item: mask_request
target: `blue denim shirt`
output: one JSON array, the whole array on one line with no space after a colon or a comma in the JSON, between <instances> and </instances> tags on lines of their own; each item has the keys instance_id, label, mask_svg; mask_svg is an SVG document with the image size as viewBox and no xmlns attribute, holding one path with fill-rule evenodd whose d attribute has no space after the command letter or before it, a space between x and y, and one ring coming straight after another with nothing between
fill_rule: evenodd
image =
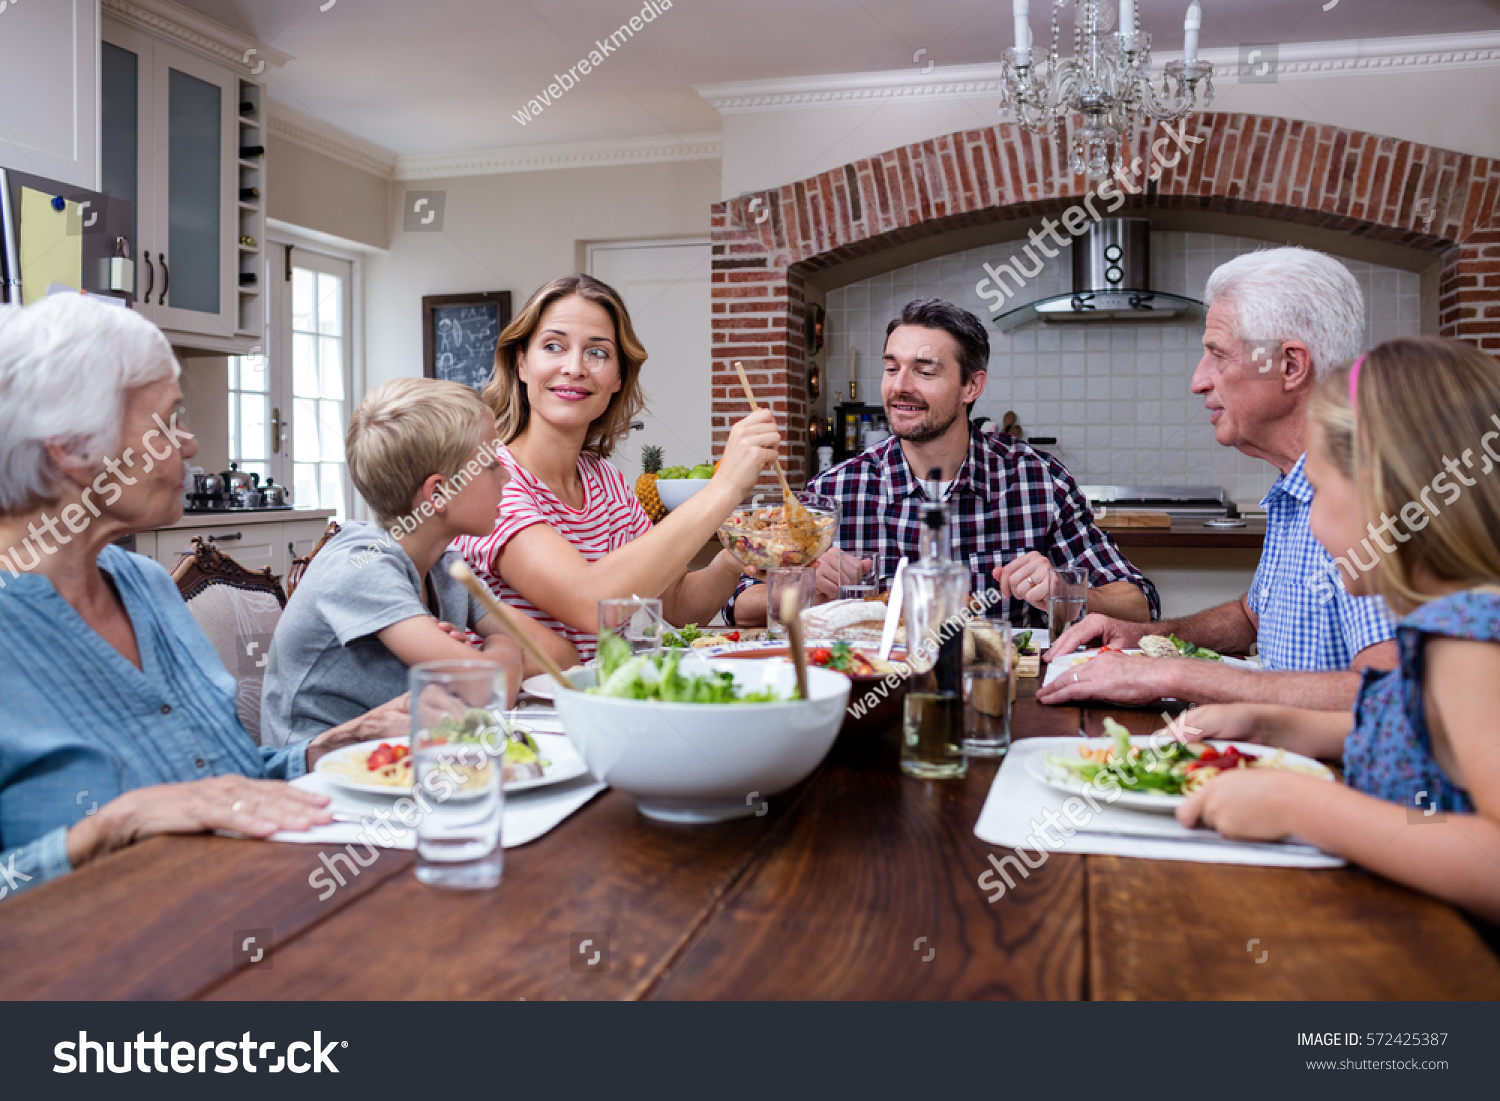
<instances>
[{"instance_id":1,"label":"blue denim shirt","mask_svg":"<svg viewBox=\"0 0 1500 1101\"><path fill-rule=\"evenodd\" d=\"M234 681L182 600L168 573L158 563L111 546L100 555L99 566L113 581L134 629L143 667L137 668L83 621L46 577L0 570L0 899L71 870L65 839L67 828L124 792L147 785L198 780L232 772L255 778L293 779L305 772L306 741L277 750L257 748L237 719Z\"/></svg>"}]
</instances>

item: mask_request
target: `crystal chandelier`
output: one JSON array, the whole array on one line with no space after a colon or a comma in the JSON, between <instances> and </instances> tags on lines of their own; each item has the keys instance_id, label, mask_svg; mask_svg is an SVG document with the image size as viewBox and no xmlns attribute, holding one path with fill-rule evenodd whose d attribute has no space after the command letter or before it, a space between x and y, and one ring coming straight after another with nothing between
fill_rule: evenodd
<instances>
[{"instance_id":1,"label":"crystal chandelier","mask_svg":"<svg viewBox=\"0 0 1500 1101\"><path fill-rule=\"evenodd\" d=\"M1213 102L1212 65L1196 58L1202 10L1196 0L1189 5L1184 24L1184 57L1164 65L1158 93L1151 85L1151 36L1141 31L1134 0L1118 0L1119 30L1114 32L1116 9L1105 0L1053 0L1051 20L1052 44L1047 52L1033 48L1029 22L1029 0L1012 0L1016 44L1002 60L1004 99L1000 110L1013 112L1019 125L1038 135L1063 126L1069 115L1078 113L1083 121L1074 130L1070 154L1071 171L1097 181L1123 166L1120 148L1131 141L1144 120L1174 121L1186 117L1198 104L1200 82L1204 109ZM1066 6L1073 6L1074 57L1059 58L1060 16Z\"/></svg>"}]
</instances>

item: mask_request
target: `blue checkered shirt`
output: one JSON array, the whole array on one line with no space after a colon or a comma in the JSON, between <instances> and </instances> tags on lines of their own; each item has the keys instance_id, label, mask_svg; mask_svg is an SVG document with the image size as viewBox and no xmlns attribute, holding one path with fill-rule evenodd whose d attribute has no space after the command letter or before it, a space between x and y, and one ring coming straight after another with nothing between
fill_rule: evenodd
<instances>
[{"instance_id":1,"label":"blue checkered shirt","mask_svg":"<svg viewBox=\"0 0 1500 1101\"><path fill-rule=\"evenodd\" d=\"M1311 671L1346 670L1360 650L1394 637L1395 626L1381 597L1353 597L1345 591L1338 569L1310 531L1309 517L1314 491L1304 474L1305 453L1290 471L1276 481L1261 502L1268 516L1263 552L1248 597L1248 605L1258 618L1257 644L1263 666L1268 669Z\"/></svg>"},{"instance_id":2,"label":"blue checkered shirt","mask_svg":"<svg viewBox=\"0 0 1500 1101\"><path fill-rule=\"evenodd\" d=\"M969 567L973 595L998 586L991 571L1032 550L1058 563L1087 566L1092 587L1126 580L1140 589L1147 599L1153 620L1160 615L1156 588L1121 554L1109 536L1094 524L1092 512L1071 475L1061 463L1012 437L971 431L968 453L947 494L953 559ZM888 583L902 555L917 560L922 502L928 500L924 485L911 470L899 441L894 437L813 478L807 489L837 499L841 509L839 549L872 561L875 576ZM1020 627L1046 627L1045 612L1021 600L1006 598L989 613ZM733 598L725 608L726 622L733 623ZM753 583L746 577L738 592Z\"/></svg>"}]
</instances>

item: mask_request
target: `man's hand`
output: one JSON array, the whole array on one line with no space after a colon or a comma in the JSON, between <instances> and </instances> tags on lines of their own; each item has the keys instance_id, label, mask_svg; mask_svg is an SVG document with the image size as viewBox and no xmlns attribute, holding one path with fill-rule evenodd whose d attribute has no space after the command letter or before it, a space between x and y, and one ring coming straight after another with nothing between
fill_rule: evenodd
<instances>
[{"instance_id":1,"label":"man's hand","mask_svg":"<svg viewBox=\"0 0 1500 1101\"><path fill-rule=\"evenodd\" d=\"M1126 704L1145 704L1173 695L1170 676L1174 667L1190 659L1150 658L1142 656L1108 653L1073 665L1050 684L1038 689L1036 697L1039 703L1053 705L1082 700L1106 700Z\"/></svg>"},{"instance_id":2,"label":"man's hand","mask_svg":"<svg viewBox=\"0 0 1500 1101\"><path fill-rule=\"evenodd\" d=\"M1004 565L993 569L992 576L999 582L1001 599L1016 598L1045 611L1048 599L1050 571L1053 565L1047 557L1035 551L1030 551Z\"/></svg>"},{"instance_id":3,"label":"man's hand","mask_svg":"<svg viewBox=\"0 0 1500 1101\"><path fill-rule=\"evenodd\" d=\"M824 553L817 562L816 583L816 597L820 602L837 598L842 585L856 583L864 578L873 564L871 560L863 559L847 553L835 546Z\"/></svg>"},{"instance_id":4,"label":"man's hand","mask_svg":"<svg viewBox=\"0 0 1500 1101\"><path fill-rule=\"evenodd\" d=\"M1139 623L1119 620L1097 613L1091 613L1069 628L1058 638L1051 640L1049 649L1043 655L1044 660L1050 661L1057 657L1073 652L1096 641L1101 645L1122 649L1134 648L1142 636L1153 633L1159 625L1150 623Z\"/></svg>"}]
</instances>

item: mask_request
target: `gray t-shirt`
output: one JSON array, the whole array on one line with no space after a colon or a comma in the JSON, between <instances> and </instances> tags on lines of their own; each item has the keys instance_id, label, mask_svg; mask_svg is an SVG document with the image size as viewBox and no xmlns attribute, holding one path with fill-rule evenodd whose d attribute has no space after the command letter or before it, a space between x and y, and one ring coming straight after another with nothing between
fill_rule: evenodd
<instances>
[{"instance_id":1,"label":"gray t-shirt","mask_svg":"<svg viewBox=\"0 0 1500 1101\"><path fill-rule=\"evenodd\" d=\"M407 691L408 669L376 636L381 630L408 618L433 615L426 601L434 593L439 617L458 626L473 627L486 612L447 570L459 555L449 549L423 582L405 549L384 529L373 523L352 521L317 554L280 617L269 653L263 690L261 744L280 748L357 717Z\"/></svg>"}]
</instances>

